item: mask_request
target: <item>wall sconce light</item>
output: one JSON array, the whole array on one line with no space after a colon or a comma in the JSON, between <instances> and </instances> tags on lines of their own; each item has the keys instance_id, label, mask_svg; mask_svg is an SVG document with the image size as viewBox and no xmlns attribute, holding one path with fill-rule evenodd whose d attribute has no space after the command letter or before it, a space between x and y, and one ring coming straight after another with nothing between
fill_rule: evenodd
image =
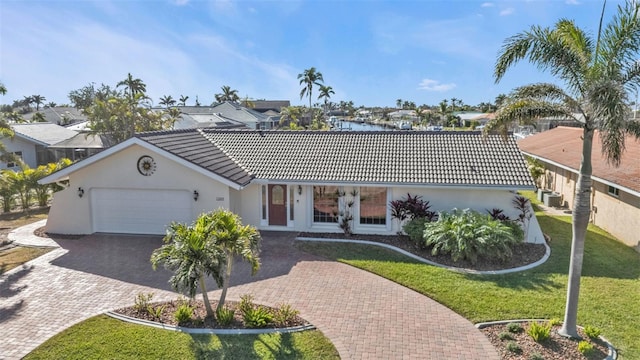
<instances>
[{"instance_id":1,"label":"wall sconce light","mask_svg":"<svg viewBox=\"0 0 640 360\"><path fill-rule=\"evenodd\" d=\"M77 193L80 198L82 198L84 194L84 189L82 187L78 187Z\"/></svg>"},{"instance_id":2,"label":"wall sconce light","mask_svg":"<svg viewBox=\"0 0 640 360\"><path fill-rule=\"evenodd\" d=\"M298 194L301 195L302 193L302 186L300 185L298 185Z\"/></svg>"},{"instance_id":3,"label":"wall sconce light","mask_svg":"<svg viewBox=\"0 0 640 360\"><path fill-rule=\"evenodd\" d=\"M199 195L198 191L196 190L194 190L193 193L193 197L194 201L198 201Z\"/></svg>"}]
</instances>

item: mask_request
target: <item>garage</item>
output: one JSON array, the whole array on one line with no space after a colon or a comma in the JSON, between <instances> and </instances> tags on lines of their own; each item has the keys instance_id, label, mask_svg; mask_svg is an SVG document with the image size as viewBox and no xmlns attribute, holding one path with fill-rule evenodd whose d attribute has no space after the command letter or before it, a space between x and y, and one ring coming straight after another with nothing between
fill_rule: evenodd
<instances>
[{"instance_id":1,"label":"garage","mask_svg":"<svg viewBox=\"0 0 640 360\"><path fill-rule=\"evenodd\" d=\"M173 221L182 222L191 222L193 218L192 204L193 200L190 192L186 190L128 189L95 188L90 190L91 214L94 232L141 234L165 234L167 225Z\"/></svg>"}]
</instances>

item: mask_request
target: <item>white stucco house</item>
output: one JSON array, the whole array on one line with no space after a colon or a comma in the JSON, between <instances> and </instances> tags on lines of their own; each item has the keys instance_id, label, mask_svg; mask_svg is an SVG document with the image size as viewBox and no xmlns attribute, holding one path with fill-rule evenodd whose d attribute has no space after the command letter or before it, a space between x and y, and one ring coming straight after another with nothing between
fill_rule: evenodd
<instances>
[{"instance_id":1,"label":"white stucco house","mask_svg":"<svg viewBox=\"0 0 640 360\"><path fill-rule=\"evenodd\" d=\"M470 208L478 210L501 208L510 216L517 216L511 202L517 190L534 189L534 185L515 140L492 135L485 139L477 132L337 132L189 129L143 133L44 178L41 183L59 183L67 187L55 194L46 227L47 232L65 234L87 234L97 232L151 234L163 234L170 221L190 222L203 212L226 208L240 215L244 223L251 224L262 230L324 232L340 232L339 216L348 210L353 217L352 229L355 234L394 234L401 229L391 216L389 202L411 195L420 195L432 205L431 210L450 210L454 208ZM527 241L534 242L545 241L537 222L533 217Z\"/></svg>"},{"instance_id":2,"label":"white stucco house","mask_svg":"<svg viewBox=\"0 0 640 360\"><path fill-rule=\"evenodd\" d=\"M52 162L58 161L63 155L49 148L52 145L71 138L77 135L77 132L55 124L46 123L39 123L13 124L10 126L14 132L14 137L2 137L2 141L7 152L11 153L32 168ZM0 162L0 169L15 169L19 168L19 162Z\"/></svg>"}]
</instances>

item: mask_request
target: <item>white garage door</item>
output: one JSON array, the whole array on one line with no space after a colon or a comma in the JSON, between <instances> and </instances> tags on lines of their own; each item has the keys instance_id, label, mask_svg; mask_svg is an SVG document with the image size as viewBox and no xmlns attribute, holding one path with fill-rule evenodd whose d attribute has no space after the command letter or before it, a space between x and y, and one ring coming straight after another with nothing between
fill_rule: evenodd
<instances>
[{"instance_id":1,"label":"white garage door","mask_svg":"<svg viewBox=\"0 0 640 360\"><path fill-rule=\"evenodd\" d=\"M192 200L190 191L169 190L119 189L92 189L90 196L94 232L126 233L137 234L165 234L166 226L173 221L188 223L192 221Z\"/></svg>"}]
</instances>

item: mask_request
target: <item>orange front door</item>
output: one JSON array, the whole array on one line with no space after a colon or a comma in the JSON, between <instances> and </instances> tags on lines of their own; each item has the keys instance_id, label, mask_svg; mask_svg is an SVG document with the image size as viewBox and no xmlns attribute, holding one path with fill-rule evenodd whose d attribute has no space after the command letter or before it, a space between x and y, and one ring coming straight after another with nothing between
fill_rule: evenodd
<instances>
[{"instance_id":1,"label":"orange front door","mask_svg":"<svg viewBox=\"0 0 640 360\"><path fill-rule=\"evenodd\" d=\"M268 185L269 209L269 225L274 225L287 226L287 198L286 185L279 185Z\"/></svg>"}]
</instances>

